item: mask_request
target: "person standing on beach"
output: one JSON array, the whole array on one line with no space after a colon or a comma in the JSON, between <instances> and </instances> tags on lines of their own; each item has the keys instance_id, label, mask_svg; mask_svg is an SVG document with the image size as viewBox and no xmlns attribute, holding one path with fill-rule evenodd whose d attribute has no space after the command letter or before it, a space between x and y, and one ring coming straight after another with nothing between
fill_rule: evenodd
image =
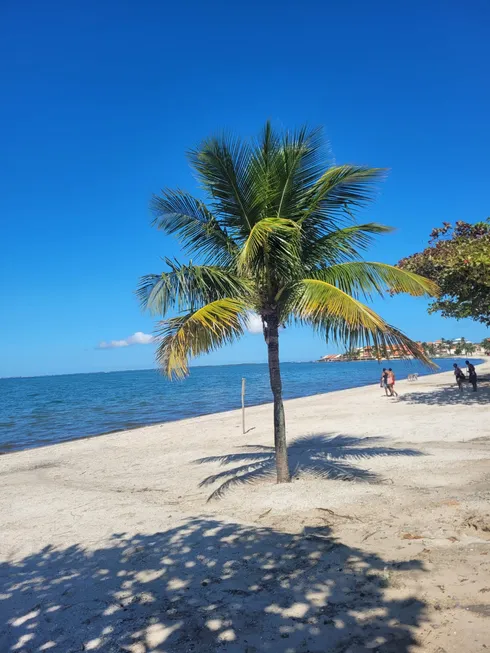
<instances>
[{"instance_id":1,"label":"person standing on beach","mask_svg":"<svg viewBox=\"0 0 490 653\"><path fill-rule=\"evenodd\" d=\"M465 380L465 376L458 364L454 363L453 365L454 369L454 373L458 387L461 392L463 391L463 383Z\"/></svg>"},{"instance_id":2,"label":"person standing on beach","mask_svg":"<svg viewBox=\"0 0 490 653\"><path fill-rule=\"evenodd\" d=\"M468 370L469 380L473 387L473 392L477 392L477 374L474 365L467 360L465 362Z\"/></svg>"},{"instance_id":3,"label":"person standing on beach","mask_svg":"<svg viewBox=\"0 0 490 653\"><path fill-rule=\"evenodd\" d=\"M389 394L388 389L388 371L384 368L383 368L381 377L380 382L380 387L384 388L386 396L390 395Z\"/></svg>"},{"instance_id":4,"label":"person standing on beach","mask_svg":"<svg viewBox=\"0 0 490 653\"><path fill-rule=\"evenodd\" d=\"M394 389L396 378L392 368L388 368L387 381L387 387L391 396L398 396L398 394Z\"/></svg>"}]
</instances>

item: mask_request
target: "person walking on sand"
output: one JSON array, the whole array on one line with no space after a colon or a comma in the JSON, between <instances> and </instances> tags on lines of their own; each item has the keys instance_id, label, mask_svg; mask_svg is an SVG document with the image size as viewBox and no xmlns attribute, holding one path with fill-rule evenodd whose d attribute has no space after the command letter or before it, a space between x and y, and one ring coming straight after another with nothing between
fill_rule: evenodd
<instances>
[{"instance_id":1,"label":"person walking on sand","mask_svg":"<svg viewBox=\"0 0 490 653\"><path fill-rule=\"evenodd\" d=\"M466 359L465 363L467 367L469 378L469 382L472 384L473 388L473 392L477 392L477 374L474 365L467 360Z\"/></svg>"},{"instance_id":2,"label":"person walking on sand","mask_svg":"<svg viewBox=\"0 0 490 653\"><path fill-rule=\"evenodd\" d=\"M388 387L388 372L386 368L383 368L381 377L380 382L380 387L384 388L386 396L389 396Z\"/></svg>"},{"instance_id":3,"label":"person walking on sand","mask_svg":"<svg viewBox=\"0 0 490 653\"><path fill-rule=\"evenodd\" d=\"M463 390L463 381L464 383L466 377L461 369L456 362L453 365L454 369L454 373L458 387L461 393Z\"/></svg>"},{"instance_id":4,"label":"person walking on sand","mask_svg":"<svg viewBox=\"0 0 490 653\"><path fill-rule=\"evenodd\" d=\"M393 396L397 397L398 395L394 387L395 385L396 378L392 368L388 369L387 383L387 387L391 396Z\"/></svg>"}]
</instances>

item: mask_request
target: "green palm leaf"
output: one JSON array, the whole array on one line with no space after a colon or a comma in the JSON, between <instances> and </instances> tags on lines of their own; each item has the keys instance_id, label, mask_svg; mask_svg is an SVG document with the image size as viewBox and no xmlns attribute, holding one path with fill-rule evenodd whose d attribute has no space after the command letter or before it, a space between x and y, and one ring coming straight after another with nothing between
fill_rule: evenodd
<instances>
[{"instance_id":1,"label":"green palm leaf","mask_svg":"<svg viewBox=\"0 0 490 653\"><path fill-rule=\"evenodd\" d=\"M310 232L302 235L305 265L309 269L313 269L319 266L331 265L344 261L360 258L361 252L367 249L373 242L373 236L392 232L394 228L378 223L365 223L367 224L352 225L342 228L336 228L324 235L319 236Z\"/></svg>"},{"instance_id":2,"label":"green palm leaf","mask_svg":"<svg viewBox=\"0 0 490 653\"><path fill-rule=\"evenodd\" d=\"M239 139L227 135L223 135L219 137L206 140L197 148L189 151L188 157L203 187L210 194L215 210L227 228L234 230L236 235L248 232L253 224L249 215L250 209L248 186L248 171L250 167L251 151L250 147Z\"/></svg>"},{"instance_id":3,"label":"green palm leaf","mask_svg":"<svg viewBox=\"0 0 490 653\"><path fill-rule=\"evenodd\" d=\"M242 249L238 259L238 269L243 273L253 275L259 273L261 269L268 266L273 270L275 276L285 275L287 279L292 268L299 265L300 228L294 221L282 218L264 218L254 225Z\"/></svg>"},{"instance_id":4,"label":"green palm leaf","mask_svg":"<svg viewBox=\"0 0 490 653\"><path fill-rule=\"evenodd\" d=\"M356 347L371 344L387 352L388 346L399 346L401 354L414 356L433 368L437 368L427 357L421 348L400 331L387 323L371 309L336 286L318 279L304 279L296 285L296 296L290 307L292 313L301 322L310 324L326 338L334 341L347 343L349 347Z\"/></svg>"},{"instance_id":5,"label":"green palm leaf","mask_svg":"<svg viewBox=\"0 0 490 653\"><path fill-rule=\"evenodd\" d=\"M216 266L210 266L182 265L176 261L165 259L169 270L158 275L147 275L142 278L137 291L137 295L144 310L148 310L155 315L160 314L164 315L173 308L180 310L195 310L196 306L208 303L229 297L250 298L251 292L251 286L246 280L227 268Z\"/></svg>"},{"instance_id":6,"label":"green palm leaf","mask_svg":"<svg viewBox=\"0 0 490 653\"><path fill-rule=\"evenodd\" d=\"M237 245L215 217L204 204L187 193L179 190L163 190L161 196L155 196L151 203L151 208L154 215L153 225L170 235L176 235L182 243L184 250L202 255L206 261L224 265L231 264L237 252Z\"/></svg>"},{"instance_id":7,"label":"green palm leaf","mask_svg":"<svg viewBox=\"0 0 490 653\"><path fill-rule=\"evenodd\" d=\"M383 263L359 261L352 261L331 266L317 271L313 274L313 278L321 280L334 285L341 289L346 293L355 297L363 296L369 298L374 293L384 296L386 291L396 293L405 293L415 296L433 296L438 294L438 286L431 281L414 273L407 272L396 267Z\"/></svg>"},{"instance_id":8,"label":"green palm leaf","mask_svg":"<svg viewBox=\"0 0 490 653\"><path fill-rule=\"evenodd\" d=\"M305 226L309 224L313 225L324 222L330 223L347 209L349 211L363 206L374 199L374 193L376 186L386 174L386 169L347 165L330 167L308 191L308 202L301 218L302 222Z\"/></svg>"},{"instance_id":9,"label":"green palm leaf","mask_svg":"<svg viewBox=\"0 0 490 653\"><path fill-rule=\"evenodd\" d=\"M326 157L322 156L321 138L322 130L303 127L295 132L286 132L281 136L274 132L269 121L254 149L251 160L251 172L249 180L252 208L252 224L270 216L282 217L295 220L300 218L303 205L299 197L305 197L308 190L316 181L328 164Z\"/></svg>"},{"instance_id":10,"label":"green palm leaf","mask_svg":"<svg viewBox=\"0 0 490 653\"><path fill-rule=\"evenodd\" d=\"M248 306L245 302L233 299L219 299L185 315L169 319L161 323L157 336L159 343L156 356L159 364L169 378L183 378L188 372L188 364L189 358L208 353L226 344L231 343L243 335L246 324Z\"/></svg>"}]
</instances>

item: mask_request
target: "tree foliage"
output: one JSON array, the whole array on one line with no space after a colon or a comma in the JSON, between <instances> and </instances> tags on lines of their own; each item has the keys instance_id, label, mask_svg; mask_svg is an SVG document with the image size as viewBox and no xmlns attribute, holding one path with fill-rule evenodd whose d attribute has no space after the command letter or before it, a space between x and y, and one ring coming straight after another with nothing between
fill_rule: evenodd
<instances>
[{"instance_id":1,"label":"tree foliage","mask_svg":"<svg viewBox=\"0 0 490 653\"><path fill-rule=\"evenodd\" d=\"M169 376L187 374L188 357L206 353L242 334L248 313L255 312L262 318L266 331L270 314L276 314L280 325L293 322L310 324L328 339L344 341L350 347L365 344L405 344L417 356L419 351L408 338L377 315L361 301L386 291L405 292L415 296L435 294L436 285L416 274L386 264L363 261L362 254L375 235L389 232L391 228L375 223L358 224L352 213L372 200L375 186L384 177L384 170L350 165L330 165L324 154L320 132L304 128L295 133L276 134L268 123L260 138L252 144L227 136L207 140L189 154L190 162L209 200L207 205L183 191L166 189L153 199L154 226L177 237L187 252L197 255L203 263L199 265L165 259L167 269L163 273L143 276L138 291L143 307L164 317L173 308L182 313L160 325L161 334L157 358Z\"/></svg>"},{"instance_id":2,"label":"tree foliage","mask_svg":"<svg viewBox=\"0 0 490 653\"><path fill-rule=\"evenodd\" d=\"M442 293L429 307L429 312L441 311L444 317L471 318L490 327L490 217L488 220L472 224L460 221L455 223L454 227L448 222L443 223L442 227L434 229L430 235L429 247L422 251L400 261L398 265L401 269L419 274L436 282Z\"/></svg>"}]
</instances>

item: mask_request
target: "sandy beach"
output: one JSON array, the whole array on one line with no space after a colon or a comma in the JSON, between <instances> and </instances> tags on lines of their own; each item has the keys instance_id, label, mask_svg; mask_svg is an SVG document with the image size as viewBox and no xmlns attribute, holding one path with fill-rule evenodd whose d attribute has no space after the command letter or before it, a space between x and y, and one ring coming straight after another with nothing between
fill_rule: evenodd
<instances>
[{"instance_id":1,"label":"sandy beach","mask_svg":"<svg viewBox=\"0 0 490 653\"><path fill-rule=\"evenodd\" d=\"M487 651L490 644L490 361L479 366L480 392L458 393L451 372L398 383L399 399L386 398L378 385L287 401L286 414L293 483L279 486L274 483L271 405L247 408L247 433L243 436L239 410L5 455L0 458L1 536L0 651L198 652L359 653L364 651L452 653Z\"/></svg>"}]
</instances>

